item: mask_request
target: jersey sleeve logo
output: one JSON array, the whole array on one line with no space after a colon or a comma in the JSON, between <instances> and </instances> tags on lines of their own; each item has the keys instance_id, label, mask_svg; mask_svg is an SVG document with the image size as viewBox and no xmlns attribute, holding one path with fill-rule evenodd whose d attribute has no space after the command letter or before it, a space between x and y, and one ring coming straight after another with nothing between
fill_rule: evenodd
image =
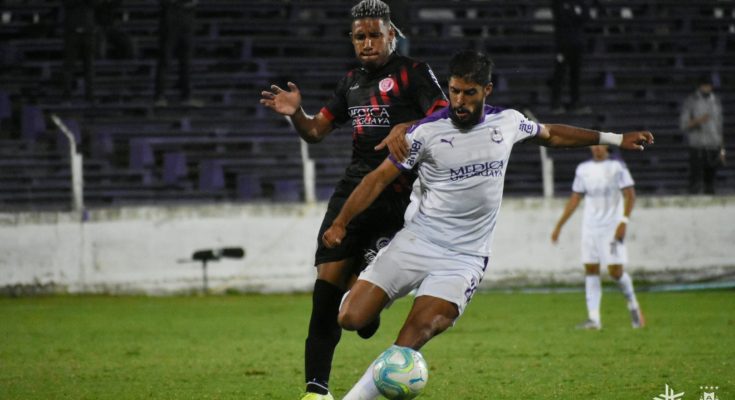
<instances>
[{"instance_id":1,"label":"jersey sleeve logo","mask_svg":"<svg viewBox=\"0 0 735 400\"><path fill-rule=\"evenodd\" d=\"M379 90L384 93L388 92L393 89L395 85L395 81L392 77L388 77L383 79L379 82Z\"/></svg>"},{"instance_id":2,"label":"jersey sleeve logo","mask_svg":"<svg viewBox=\"0 0 735 400\"><path fill-rule=\"evenodd\" d=\"M500 143L503 141L503 137L502 133L499 128L490 128L491 140L496 143Z\"/></svg>"},{"instance_id":3,"label":"jersey sleeve logo","mask_svg":"<svg viewBox=\"0 0 735 400\"><path fill-rule=\"evenodd\" d=\"M536 124L524 118L522 118L519 125L518 130L529 135L533 135L537 134L536 129Z\"/></svg>"},{"instance_id":4,"label":"jersey sleeve logo","mask_svg":"<svg viewBox=\"0 0 735 400\"><path fill-rule=\"evenodd\" d=\"M411 145L411 146L408 158L406 159L405 164L410 167L413 167L416 163L419 152L422 146L422 143L416 140L414 140Z\"/></svg>"}]
</instances>

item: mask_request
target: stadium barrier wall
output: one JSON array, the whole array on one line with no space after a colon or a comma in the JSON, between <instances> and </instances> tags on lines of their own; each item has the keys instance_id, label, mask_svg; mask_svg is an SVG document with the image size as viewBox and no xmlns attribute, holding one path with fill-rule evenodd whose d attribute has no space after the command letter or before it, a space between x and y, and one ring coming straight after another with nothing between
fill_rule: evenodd
<instances>
[{"instance_id":1,"label":"stadium barrier wall","mask_svg":"<svg viewBox=\"0 0 735 400\"><path fill-rule=\"evenodd\" d=\"M202 286L202 264L190 260L195 250L238 246L246 250L244 259L224 259L208 264L209 291L287 292L311 290L314 277L313 258L318 230L326 204L318 203L309 205L234 204L179 207L147 207L91 210L83 216L78 213L0 213L0 287L5 294L61 293L132 293L161 294L198 292ZM629 270L639 281L662 282L682 282L735 279L735 197L682 197L639 197L628 231ZM550 243L550 235L567 199L505 198L495 234L493 252L483 285L489 287L560 284L581 284L583 275L580 260L580 241L581 207L568 222L556 247Z\"/></svg>"}]
</instances>

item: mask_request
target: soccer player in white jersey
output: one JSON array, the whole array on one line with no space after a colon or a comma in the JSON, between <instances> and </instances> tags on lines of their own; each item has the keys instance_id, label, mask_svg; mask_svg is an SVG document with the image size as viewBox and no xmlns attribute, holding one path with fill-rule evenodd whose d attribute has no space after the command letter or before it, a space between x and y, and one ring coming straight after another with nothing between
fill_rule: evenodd
<instances>
[{"instance_id":1,"label":"soccer player in white jersey","mask_svg":"<svg viewBox=\"0 0 735 400\"><path fill-rule=\"evenodd\" d=\"M343 302L338 319L343 329L356 330L370 323L391 302L415 289L416 295L412 308L394 344L417 351L432 338L450 327L462 313L482 279L487 266L492 236L501 203L506 168L514 144L525 141L553 147L575 147L609 143L631 150L642 150L644 145L654 142L651 132L640 131L621 134L605 133L564 125L533 123L517 111L484 105L485 98L492 93L491 73L492 62L487 55L470 49L454 54L450 62L449 98L450 106L429 116L412 127L406 136L410 148L408 158L402 162L391 156L365 177L352 193L321 239L326 246L337 246L344 237L348 223L363 210L405 169L417 169L421 187L418 210L359 277ZM380 395L372 380L372 368L368 369L344 399L375 399Z\"/></svg>"},{"instance_id":2,"label":"soccer player in white jersey","mask_svg":"<svg viewBox=\"0 0 735 400\"><path fill-rule=\"evenodd\" d=\"M627 261L627 253L624 242L626 230L635 200L634 182L629 171L622 161L610 158L607 146L591 146L593 159L582 163L577 167L570 197L551 237L553 243L557 243L562 227L575 211L584 195L585 200L582 233L582 262L585 267L585 288L588 319L577 327L584 329L601 330L600 308L601 296L600 265L607 266L610 276L616 280L627 301L633 328L641 328L646 324L636 297L631 277L622 268Z\"/></svg>"}]
</instances>

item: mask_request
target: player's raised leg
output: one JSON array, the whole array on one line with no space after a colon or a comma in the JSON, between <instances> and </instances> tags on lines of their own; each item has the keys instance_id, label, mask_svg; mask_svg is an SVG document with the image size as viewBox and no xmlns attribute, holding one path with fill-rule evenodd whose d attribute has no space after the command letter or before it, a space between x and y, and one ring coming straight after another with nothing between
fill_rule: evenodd
<instances>
[{"instance_id":1,"label":"player's raised leg","mask_svg":"<svg viewBox=\"0 0 735 400\"><path fill-rule=\"evenodd\" d=\"M394 346L409 348L417 351L432 338L450 327L459 314L457 305L446 300L431 296L419 296L415 300L412 308L399 334ZM367 369L361 378L344 398L344 400L373 400L380 397L380 392L373 380L373 368L377 360L377 358Z\"/></svg>"},{"instance_id":2,"label":"player's raised leg","mask_svg":"<svg viewBox=\"0 0 735 400\"><path fill-rule=\"evenodd\" d=\"M632 279L629 274L625 272L622 265L609 265L608 270L611 277L616 280L621 291L625 297L627 302L627 307L631 316L631 324L634 329L645 327L645 320L636 296Z\"/></svg>"},{"instance_id":3,"label":"player's raised leg","mask_svg":"<svg viewBox=\"0 0 735 400\"><path fill-rule=\"evenodd\" d=\"M358 280L353 286L342 304L338 318L339 324L343 329L351 331L361 329L371 323L388 303L389 299L385 291L373 283L363 280Z\"/></svg>"}]
</instances>

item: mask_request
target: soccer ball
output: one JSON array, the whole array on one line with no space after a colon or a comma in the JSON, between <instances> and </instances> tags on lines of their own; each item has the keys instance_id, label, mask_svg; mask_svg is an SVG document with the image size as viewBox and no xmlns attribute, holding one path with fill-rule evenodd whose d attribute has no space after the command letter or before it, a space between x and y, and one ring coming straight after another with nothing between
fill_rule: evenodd
<instances>
[{"instance_id":1,"label":"soccer ball","mask_svg":"<svg viewBox=\"0 0 735 400\"><path fill-rule=\"evenodd\" d=\"M409 348L396 346L392 346L378 357L373 367L373 380L382 395L392 400L399 400L412 399L418 396L423 390L428 380L428 367L422 355L418 352Z\"/></svg>"}]
</instances>

